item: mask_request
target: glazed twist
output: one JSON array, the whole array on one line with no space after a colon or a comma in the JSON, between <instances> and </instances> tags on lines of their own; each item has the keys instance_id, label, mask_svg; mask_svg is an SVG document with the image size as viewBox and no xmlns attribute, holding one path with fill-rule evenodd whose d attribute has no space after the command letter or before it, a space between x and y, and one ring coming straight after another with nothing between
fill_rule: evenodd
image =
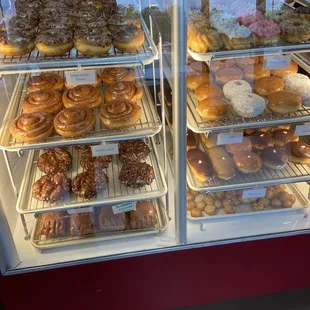
<instances>
[{"instance_id":1,"label":"glazed twist","mask_svg":"<svg viewBox=\"0 0 310 310\"><path fill-rule=\"evenodd\" d=\"M54 127L57 133L63 136L68 137L73 137L82 136L86 134L94 127L95 123L95 116L92 110L85 108L68 108L70 109L65 109L58 113L54 119Z\"/></svg>"},{"instance_id":2,"label":"glazed twist","mask_svg":"<svg viewBox=\"0 0 310 310\"><path fill-rule=\"evenodd\" d=\"M12 123L10 127L11 134L19 141L32 143L33 142L37 142L42 141L52 134L53 130L53 119L50 113L43 112L36 112L32 113L25 113L15 119Z\"/></svg>"},{"instance_id":3,"label":"glazed twist","mask_svg":"<svg viewBox=\"0 0 310 310\"><path fill-rule=\"evenodd\" d=\"M133 125L140 119L141 113L141 108L136 104L132 102L126 101L113 101L104 104L102 110L101 108L100 116L103 126L107 128L118 129L131 127Z\"/></svg>"},{"instance_id":4,"label":"glazed twist","mask_svg":"<svg viewBox=\"0 0 310 310\"><path fill-rule=\"evenodd\" d=\"M62 90L64 86L65 81L61 77L56 74L50 73L44 73L37 76L34 76L29 79L27 83L27 91L29 92L40 91L38 90L49 89Z\"/></svg>"},{"instance_id":5,"label":"glazed twist","mask_svg":"<svg viewBox=\"0 0 310 310\"><path fill-rule=\"evenodd\" d=\"M114 83L127 81L132 82L135 80L135 70L132 68L118 67L115 68L108 68L104 69L101 77L104 83L107 84L114 84Z\"/></svg>"},{"instance_id":6,"label":"glazed twist","mask_svg":"<svg viewBox=\"0 0 310 310\"><path fill-rule=\"evenodd\" d=\"M104 100L108 102L118 100L126 100L134 102L141 100L142 96L142 91L140 87L136 84L132 82L128 82L124 81L109 85L108 89L104 94Z\"/></svg>"},{"instance_id":7,"label":"glazed twist","mask_svg":"<svg viewBox=\"0 0 310 310\"><path fill-rule=\"evenodd\" d=\"M32 92L25 96L21 103L22 108L26 113L39 112L47 112L55 115L61 110L63 105L61 95L58 90L50 89L44 89L44 90Z\"/></svg>"},{"instance_id":8,"label":"glazed twist","mask_svg":"<svg viewBox=\"0 0 310 310\"><path fill-rule=\"evenodd\" d=\"M101 93L100 93L99 89L93 86L89 85L80 85L64 92L62 97L64 104L66 108L71 108L76 107L74 108L84 107L92 109L99 107L102 101Z\"/></svg>"}]
</instances>

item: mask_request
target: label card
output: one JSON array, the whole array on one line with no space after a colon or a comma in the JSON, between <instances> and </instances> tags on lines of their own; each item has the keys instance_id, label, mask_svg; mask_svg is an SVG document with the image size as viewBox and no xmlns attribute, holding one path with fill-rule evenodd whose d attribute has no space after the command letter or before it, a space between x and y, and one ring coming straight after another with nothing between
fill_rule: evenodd
<instances>
[{"instance_id":1,"label":"label card","mask_svg":"<svg viewBox=\"0 0 310 310\"><path fill-rule=\"evenodd\" d=\"M310 135L310 125L297 125L295 129L294 136L301 136Z\"/></svg>"},{"instance_id":2,"label":"label card","mask_svg":"<svg viewBox=\"0 0 310 310\"><path fill-rule=\"evenodd\" d=\"M86 208L82 207L84 208L70 209L67 210L68 214L74 214L85 213L89 213L94 212L93 208L91 207L84 207Z\"/></svg>"},{"instance_id":3,"label":"label card","mask_svg":"<svg viewBox=\"0 0 310 310\"><path fill-rule=\"evenodd\" d=\"M230 133L218 134L217 137L217 145L234 144L242 143L243 139L243 132L236 132L234 133Z\"/></svg>"},{"instance_id":4,"label":"label card","mask_svg":"<svg viewBox=\"0 0 310 310\"><path fill-rule=\"evenodd\" d=\"M264 69L266 70L270 70L285 69L289 67L291 63L291 58L288 56L275 56L273 57L266 57L264 61Z\"/></svg>"},{"instance_id":5,"label":"label card","mask_svg":"<svg viewBox=\"0 0 310 310\"><path fill-rule=\"evenodd\" d=\"M96 82L96 70L79 70L77 71L67 71L65 72L66 82L69 85L76 85L95 84Z\"/></svg>"},{"instance_id":6,"label":"label card","mask_svg":"<svg viewBox=\"0 0 310 310\"><path fill-rule=\"evenodd\" d=\"M110 143L112 144L108 144L91 146L92 154L93 157L109 155L112 155L119 154L118 144L116 143Z\"/></svg>"},{"instance_id":7,"label":"label card","mask_svg":"<svg viewBox=\"0 0 310 310\"><path fill-rule=\"evenodd\" d=\"M265 188L260 188L256 189L252 189L244 190L243 192L242 199L243 199L260 198L265 197L267 189Z\"/></svg>"},{"instance_id":8,"label":"label card","mask_svg":"<svg viewBox=\"0 0 310 310\"><path fill-rule=\"evenodd\" d=\"M113 206L112 207L113 213L116 214L117 214L130 211L132 210L136 211L136 202L126 202L121 204Z\"/></svg>"}]
</instances>

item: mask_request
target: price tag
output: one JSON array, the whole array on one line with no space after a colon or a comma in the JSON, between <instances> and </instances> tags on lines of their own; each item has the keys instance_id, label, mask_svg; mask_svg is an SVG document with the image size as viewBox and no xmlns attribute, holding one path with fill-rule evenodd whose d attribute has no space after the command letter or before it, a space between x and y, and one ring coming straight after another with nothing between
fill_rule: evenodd
<instances>
[{"instance_id":1,"label":"price tag","mask_svg":"<svg viewBox=\"0 0 310 310\"><path fill-rule=\"evenodd\" d=\"M297 125L295 129L294 136L301 136L310 135L310 125Z\"/></svg>"},{"instance_id":2,"label":"price tag","mask_svg":"<svg viewBox=\"0 0 310 310\"><path fill-rule=\"evenodd\" d=\"M130 211L132 210L136 211L136 202L126 202L121 204L113 206L112 207L113 213L116 214L117 214Z\"/></svg>"},{"instance_id":3,"label":"price tag","mask_svg":"<svg viewBox=\"0 0 310 310\"><path fill-rule=\"evenodd\" d=\"M291 63L291 58L288 56L276 56L274 57L266 57L264 61L264 69L266 70L270 70L285 69L289 67Z\"/></svg>"},{"instance_id":4,"label":"price tag","mask_svg":"<svg viewBox=\"0 0 310 310\"><path fill-rule=\"evenodd\" d=\"M265 197L267 188L259 188L257 189L252 189L244 190L243 192L242 199L243 199L260 198Z\"/></svg>"},{"instance_id":5,"label":"price tag","mask_svg":"<svg viewBox=\"0 0 310 310\"><path fill-rule=\"evenodd\" d=\"M234 133L228 133L218 134L217 137L217 145L234 144L242 143L243 139L243 132L236 132Z\"/></svg>"},{"instance_id":6,"label":"price tag","mask_svg":"<svg viewBox=\"0 0 310 310\"><path fill-rule=\"evenodd\" d=\"M112 155L119 154L118 144L117 143L111 144L113 143L109 144L91 146L92 154L93 157L109 155Z\"/></svg>"},{"instance_id":7,"label":"price tag","mask_svg":"<svg viewBox=\"0 0 310 310\"><path fill-rule=\"evenodd\" d=\"M66 79L66 83L69 85L76 85L95 84L96 82L96 70L80 70L76 71L66 71L65 73Z\"/></svg>"},{"instance_id":8,"label":"price tag","mask_svg":"<svg viewBox=\"0 0 310 310\"><path fill-rule=\"evenodd\" d=\"M94 212L93 208L91 207L85 207L85 208L69 209L67 210L68 214L73 214L86 213L90 213Z\"/></svg>"}]
</instances>

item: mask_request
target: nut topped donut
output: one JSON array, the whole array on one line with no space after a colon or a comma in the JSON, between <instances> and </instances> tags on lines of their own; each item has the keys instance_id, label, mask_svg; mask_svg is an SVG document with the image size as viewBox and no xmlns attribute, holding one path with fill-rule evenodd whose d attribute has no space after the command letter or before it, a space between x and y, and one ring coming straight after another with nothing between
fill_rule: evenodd
<instances>
[{"instance_id":1,"label":"nut topped donut","mask_svg":"<svg viewBox=\"0 0 310 310\"><path fill-rule=\"evenodd\" d=\"M61 110L63 106L62 99L60 92L56 90L52 89L42 89L44 90L32 92L25 96L21 103L22 108L25 113L40 112L47 112L53 115L55 115Z\"/></svg>"},{"instance_id":2,"label":"nut topped donut","mask_svg":"<svg viewBox=\"0 0 310 310\"><path fill-rule=\"evenodd\" d=\"M142 91L141 87L136 84L136 83L124 81L125 82L119 82L114 84L110 84L108 88L104 93L104 98L106 102L108 102L116 100L127 100L132 102L136 102L142 99Z\"/></svg>"},{"instance_id":3,"label":"nut topped donut","mask_svg":"<svg viewBox=\"0 0 310 310\"><path fill-rule=\"evenodd\" d=\"M53 119L50 113L43 112L36 112L32 113L25 113L14 119L10 127L10 131L16 140L23 142L31 143L44 141L48 137L52 134L54 130L53 123Z\"/></svg>"},{"instance_id":4,"label":"nut topped donut","mask_svg":"<svg viewBox=\"0 0 310 310\"><path fill-rule=\"evenodd\" d=\"M83 107L91 109L94 109L100 106L102 101L102 97L100 92L99 89L93 86L89 85L79 85L75 87L64 92L62 98L64 104L66 108L78 108Z\"/></svg>"},{"instance_id":5,"label":"nut topped donut","mask_svg":"<svg viewBox=\"0 0 310 310\"><path fill-rule=\"evenodd\" d=\"M147 144L141 139L136 139L138 140L133 140L123 141L119 142L119 159L125 163L130 162L138 162L143 161L146 159L150 152L150 150Z\"/></svg>"},{"instance_id":6,"label":"nut topped donut","mask_svg":"<svg viewBox=\"0 0 310 310\"><path fill-rule=\"evenodd\" d=\"M71 155L67 150L60 148L55 148L53 149L49 149L39 157L37 164L38 168L43 172L47 174L54 174L60 171L60 172L64 172L69 170L72 165L72 159Z\"/></svg>"},{"instance_id":7,"label":"nut topped donut","mask_svg":"<svg viewBox=\"0 0 310 310\"><path fill-rule=\"evenodd\" d=\"M95 125L95 117L94 113L91 109L85 108L69 108L65 109L58 113L54 119L54 126L55 130L59 135L67 137L77 137L85 135L92 130Z\"/></svg>"},{"instance_id":8,"label":"nut topped donut","mask_svg":"<svg viewBox=\"0 0 310 310\"><path fill-rule=\"evenodd\" d=\"M110 155L93 157L91 148L90 147L86 147L82 152L80 160L80 163L84 170L89 171L96 171L101 170L108 167L112 160L112 156Z\"/></svg>"},{"instance_id":9,"label":"nut topped donut","mask_svg":"<svg viewBox=\"0 0 310 310\"><path fill-rule=\"evenodd\" d=\"M134 82L136 77L134 68L120 67L116 67L114 68L105 68L103 71L101 76L103 83L108 84L112 84L125 81L130 82Z\"/></svg>"},{"instance_id":10,"label":"nut topped donut","mask_svg":"<svg viewBox=\"0 0 310 310\"><path fill-rule=\"evenodd\" d=\"M57 75L58 74L48 73L42 73L42 74L35 76L33 76L28 80L27 85L27 92L32 92L41 90L46 89L53 89L57 90L62 91L65 83L64 79Z\"/></svg>"}]
</instances>

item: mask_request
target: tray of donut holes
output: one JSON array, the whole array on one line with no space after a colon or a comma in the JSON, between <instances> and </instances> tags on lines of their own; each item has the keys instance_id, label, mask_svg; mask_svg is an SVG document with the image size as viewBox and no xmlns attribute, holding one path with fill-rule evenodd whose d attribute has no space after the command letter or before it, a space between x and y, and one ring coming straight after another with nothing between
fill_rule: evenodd
<instances>
[{"instance_id":1,"label":"tray of donut holes","mask_svg":"<svg viewBox=\"0 0 310 310\"><path fill-rule=\"evenodd\" d=\"M19 75L9 106L6 113L0 133L0 145L8 151L17 151L23 149L37 149L49 147L59 147L77 144L100 142L104 139L109 141L143 136L148 137L153 136L161 130L161 122L140 67L106 67L92 72L95 83L79 85L68 84L63 71L48 72L37 75L25 74Z\"/></svg>"},{"instance_id":2,"label":"tray of donut holes","mask_svg":"<svg viewBox=\"0 0 310 310\"><path fill-rule=\"evenodd\" d=\"M255 127L272 126L288 123L305 122L310 120L310 81L309 76L302 72L296 63L288 57L289 67L281 70L264 69L269 57L260 57L248 57L223 60L213 60L208 67L204 62L190 61L187 67L187 87L188 127L198 133L209 131L220 131L227 130L227 125L231 129L242 129L246 125Z\"/></svg>"},{"instance_id":3,"label":"tray of donut holes","mask_svg":"<svg viewBox=\"0 0 310 310\"><path fill-rule=\"evenodd\" d=\"M187 216L189 220L196 221L201 221L202 218L208 220L212 219L225 218L228 216L237 216L254 215L275 212L279 212L296 211L308 207L309 201L301 192L296 185L293 184L270 186L266 187L265 197L257 198L245 198L245 190L237 190L209 193L193 191L190 188L187 192Z\"/></svg>"},{"instance_id":4,"label":"tray of donut holes","mask_svg":"<svg viewBox=\"0 0 310 310\"><path fill-rule=\"evenodd\" d=\"M118 154L113 155L93 156L93 146L77 145L72 147L47 149L39 151L30 151L20 192L16 207L18 212L24 214L68 210L88 206L95 206L107 204L157 198L166 194L167 188L161 168L158 163L158 156L152 140L123 140L118 143Z\"/></svg>"}]
</instances>

